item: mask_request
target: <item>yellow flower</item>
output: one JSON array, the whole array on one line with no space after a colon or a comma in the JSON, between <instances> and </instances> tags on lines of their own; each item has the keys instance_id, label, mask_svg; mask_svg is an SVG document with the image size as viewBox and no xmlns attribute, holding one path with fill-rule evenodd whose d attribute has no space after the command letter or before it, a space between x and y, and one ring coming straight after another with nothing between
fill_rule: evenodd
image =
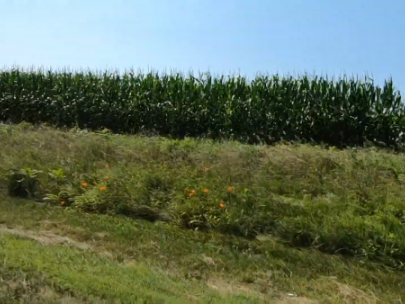
<instances>
[{"instance_id":1,"label":"yellow flower","mask_svg":"<svg viewBox=\"0 0 405 304\"><path fill-rule=\"evenodd\" d=\"M210 191L206 188L205 188L201 191L204 193L208 193Z\"/></svg>"},{"instance_id":2,"label":"yellow flower","mask_svg":"<svg viewBox=\"0 0 405 304\"><path fill-rule=\"evenodd\" d=\"M88 183L87 182L83 182L81 183L82 187L87 187L88 185Z\"/></svg>"}]
</instances>

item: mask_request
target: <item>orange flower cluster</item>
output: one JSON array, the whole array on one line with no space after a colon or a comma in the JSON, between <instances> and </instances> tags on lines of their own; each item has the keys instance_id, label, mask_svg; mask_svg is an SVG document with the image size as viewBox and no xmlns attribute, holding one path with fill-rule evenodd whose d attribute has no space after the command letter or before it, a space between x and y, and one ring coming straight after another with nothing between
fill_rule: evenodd
<instances>
[{"instance_id":1,"label":"orange flower cluster","mask_svg":"<svg viewBox=\"0 0 405 304\"><path fill-rule=\"evenodd\" d=\"M87 182L83 182L82 181L81 186L85 188L86 187L88 187L88 183ZM98 189L100 189L100 191L106 191L107 189L107 187L106 186L102 186Z\"/></svg>"},{"instance_id":2,"label":"orange flower cluster","mask_svg":"<svg viewBox=\"0 0 405 304\"><path fill-rule=\"evenodd\" d=\"M187 191L188 196L190 196L191 197L196 195L196 191L194 189ZM228 188L227 186L227 190L230 194L231 193L234 191L234 187L230 186ZM208 193L210 189L204 188L202 190L203 193ZM224 202L221 202L219 205L220 208L225 208L225 206Z\"/></svg>"}]
</instances>

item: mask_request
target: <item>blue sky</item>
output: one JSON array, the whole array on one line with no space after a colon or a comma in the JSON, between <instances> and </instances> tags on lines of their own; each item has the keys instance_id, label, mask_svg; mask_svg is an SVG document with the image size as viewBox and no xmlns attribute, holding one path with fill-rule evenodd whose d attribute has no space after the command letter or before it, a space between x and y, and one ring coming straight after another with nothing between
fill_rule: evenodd
<instances>
[{"instance_id":1,"label":"blue sky","mask_svg":"<svg viewBox=\"0 0 405 304\"><path fill-rule=\"evenodd\" d=\"M405 92L405 0L304 0L147 0L0 0L0 64L9 67L15 64L25 67L80 68L102 69L117 68L122 71L129 68L164 71L209 71L214 74L233 74L238 73L252 78L257 73L292 75L306 73L331 76L348 75L371 76L381 85L384 79L392 77L397 88Z\"/></svg>"}]
</instances>

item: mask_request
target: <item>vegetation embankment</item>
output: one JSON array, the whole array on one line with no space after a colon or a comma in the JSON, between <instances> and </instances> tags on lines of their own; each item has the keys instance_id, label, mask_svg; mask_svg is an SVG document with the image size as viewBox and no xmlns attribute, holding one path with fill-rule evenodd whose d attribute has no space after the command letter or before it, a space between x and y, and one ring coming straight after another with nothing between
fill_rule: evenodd
<instances>
[{"instance_id":1,"label":"vegetation embankment","mask_svg":"<svg viewBox=\"0 0 405 304\"><path fill-rule=\"evenodd\" d=\"M54 299L68 297L87 302L105 300L164 302L212 301L233 303L251 301L259 302L294 299L301 301L372 303L399 302L404 296L403 288L404 276L402 266L405 259L404 202L405 156L372 148L340 150L301 145L251 146L233 142L187 139L181 141L161 138L94 133L76 129L64 132L49 128L21 124L17 126L2 125L0 129L1 223L1 268L10 299L39 296L45 286ZM71 247L61 246L64 237L69 237ZM18 285L22 277L33 285ZM139 287L134 291L133 282Z\"/></svg>"}]
</instances>

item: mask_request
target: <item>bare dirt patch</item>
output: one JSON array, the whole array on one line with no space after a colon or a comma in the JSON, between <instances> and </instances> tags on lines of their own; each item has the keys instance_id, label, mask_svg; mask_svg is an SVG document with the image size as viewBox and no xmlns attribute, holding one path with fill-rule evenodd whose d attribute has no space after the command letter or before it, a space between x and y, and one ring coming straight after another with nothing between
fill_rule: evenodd
<instances>
[{"instance_id":1,"label":"bare dirt patch","mask_svg":"<svg viewBox=\"0 0 405 304\"><path fill-rule=\"evenodd\" d=\"M293 293L281 293L274 290L273 293L271 288L265 293L261 293L254 285L241 283L229 282L220 278L210 278L207 282L208 286L222 293L237 295L248 295L253 296L267 302L279 304L292 304L296 303L311 304L317 304L322 303L317 300L297 295ZM332 302L352 304L358 303L373 304L381 303L381 300L374 295L344 283L339 282L333 278L326 278L322 277L318 280L323 281L322 286L331 292L334 296Z\"/></svg>"},{"instance_id":2,"label":"bare dirt patch","mask_svg":"<svg viewBox=\"0 0 405 304\"><path fill-rule=\"evenodd\" d=\"M265 295L258 290L248 284L241 284L243 283L236 284L233 282L231 283L221 279L217 278L215 279L210 279L207 283L208 286L214 289L226 294L241 295L241 294L253 296L262 300L265 302L280 304L291 304L295 303L316 304L320 302L313 300L303 297L293 295L285 294L281 294L277 292L267 292Z\"/></svg>"},{"instance_id":3,"label":"bare dirt patch","mask_svg":"<svg viewBox=\"0 0 405 304\"><path fill-rule=\"evenodd\" d=\"M54 232L48 231L35 231L25 230L19 227L10 228L5 225L0 225L0 233L10 234L34 240L40 243L45 245L56 244L60 244L70 246L77 249L84 250L91 250L92 246L86 243L76 241L68 237L55 234Z\"/></svg>"},{"instance_id":4,"label":"bare dirt patch","mask_svg":"<svg viewBox=\"0 0 405 304\"><path fill-rule=\"evenodd\" d=\"M309 299L305 297L298 297L296 296L292 297L284 296L280 299L273 302L276 304L292 304L296 303L305 304L317 304L320 302L313 300Z\"/></svg>"},{"instance_id":5,"label":"bare dirt patch","mask_svg":"<svg viewBox=\"0 0 405 304\"><path fill-rule=\"evenodd\" d=\"M375 295L368 293L364 292L364 291L354 287L346 284L340 283L336 281L333 285L335 286L335 289L340 298L344 300L345 303L354 303L352 304L359 303L376 304L382 302Z\"/></svg>"},{"instance_id":6,"label":"bare dirt patch","mask_svg":"<svg viewBox=\"0 0 405 304\"><path fill-rule=\"evenodd\" d=\"M246 284L239 284L231 283L219 278L211 278L207 281L207 285L211 288L216 290L222 293L229 294L241 294L258 296L260 298L264 300L266 296L262 294L258 291L253 288L252 288Z\"/></svg>"}]
</instances>

